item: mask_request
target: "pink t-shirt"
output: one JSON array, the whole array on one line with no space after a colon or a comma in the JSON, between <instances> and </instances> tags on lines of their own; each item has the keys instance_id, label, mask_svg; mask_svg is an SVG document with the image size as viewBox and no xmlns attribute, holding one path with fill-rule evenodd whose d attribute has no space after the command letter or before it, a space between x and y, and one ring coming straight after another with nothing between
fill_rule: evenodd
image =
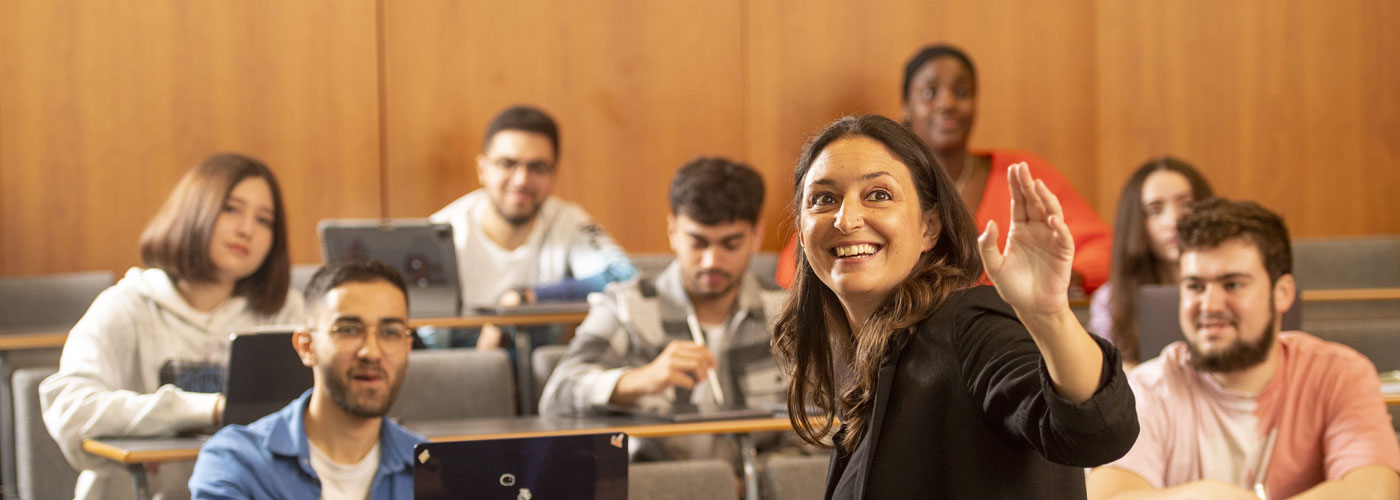
<instances>
[{"instance_id":1,"label":"pink t-shirt","mask_svg":"<svg viewBox=\"0 0 1400 500\"><path fill-rule=\"evenodd\" d=\"M1400 449L1381 395L1376 367L1365 357L1345 345L1323 341L1302 332L1286 332L1279 335L1282 359L1277 373L1260 394L1246 394L1222 388L1213 378L1192 368L1186 343L1179 341L1165 348L1160 356L1139 366L1128 376L1135 393L1141 429L1138 440L1126 456L1108 465L1134 472L1159 489L1203 479L1218 479L1251 489L1259 445L1275 426L1279 433L1267 471L1266 486L1271 498L1287 498L1302 492L1323 481L1339 479L1354 469L1369 465L1382 465L1400 472ZM1240 431L1253 425L1253 435Z\"/></svg>"}]
</instances>

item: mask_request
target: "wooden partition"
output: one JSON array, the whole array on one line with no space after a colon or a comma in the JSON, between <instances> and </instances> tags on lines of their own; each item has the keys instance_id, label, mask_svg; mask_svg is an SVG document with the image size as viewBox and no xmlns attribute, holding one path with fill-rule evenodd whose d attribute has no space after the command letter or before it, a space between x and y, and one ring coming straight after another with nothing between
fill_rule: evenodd
<instances>
[{"instance_id":1,"label":"wooden partition","mask_svg":"<svg viewBox=\"0 0 1400 500\"><path fill-rule=\"evenodd\" d=\"M1286 215L1295 237L1400 232L1400 214L1389 194L1400 189L1400 72L1389 60L1400 51L1400 6L1387 0L1118 2L1109 0L1026 1L795 0L644 1L342 0L217 2L162 0L135 2L10 0L0 7L0 274L30 274L89 269L121 270L137 263L135 239L185 169L212 152L235 149L263 158L278 172L288 201L294 261L318 262L315 222L328 217L423 217L478 186L474 163L486 122L507 104L532 103L548 109L561 123L563 148L556 194L585 207L632 252L665 252L666 185L679 165L697 155L724 155L754 164L768 183L766 248L776 249L787 235L792 165L805 137L842 114L876 112L898 117L903 62L922 44L945 40L965 47L976 61L981 85L973 146L1029 150L1059 167L1101 213L1111 216L1121 183L1144 158L1169 152L1201 166L1223 195L1256 199Z\"/></svg>"},{"instance_id":2,"label":"wooden partition","mask_svg":"<svg viewBox=\"0 0 1400 500\"><path fill-rule=\"evenodd\" d=\"M277 174L285 194L294 261L319 261L315 224L318 218L332 216L376 217L381 213L375 21L375 4L369 0L195 2L176 0L131 2L18 0L0 3L0 180L0 274L31 274L94 269L122 270L139 262L136 242L140 232L181 176L202 158L219 151L239 151L264 159Z\"/></svg>"}]
</instances>

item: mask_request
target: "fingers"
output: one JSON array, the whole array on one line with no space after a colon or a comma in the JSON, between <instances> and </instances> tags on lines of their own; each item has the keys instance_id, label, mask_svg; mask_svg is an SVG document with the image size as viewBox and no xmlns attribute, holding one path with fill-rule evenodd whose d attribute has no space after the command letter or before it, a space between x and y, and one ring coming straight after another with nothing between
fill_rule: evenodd
<instances>
[{"instance_id":1,"label":"fingers","mask_svg":"<svg viewBox=\"0 0 1400 500\"><path fill-rule=\"evenodd\" d=\"M1046 220L1054 232L1057 241L1062 247L1066 247L1072 250L1074 246L1072 236L1063 216L1063 210L1057 196L1040 180L1036 180L1036 191L1044 201L1049 214Z\"/></svg>"},{"instance_id":2,"label":"fingers","mask_svg":"<svg viewBox=\"0 0 1400 500\"><path fill-rule=\"evenodd\" d=\"M995 221L989 221L984 232L978 237L978 248L987 274L991 278L1001 267L1003 257L997 247L998 238L999 234L997 225Z\"/></svg>"},{"instance_id":3,"label":"fingers","mask_svg":"<svg viewBox=\"0 0 1400 500\"><path fill-rule=\"evenodd\" d=\"M1028 221L1026 210L1026 202L1018 173L1018 167L1024 163L1016 163L1008 167L1008 188L1011 199L1011 223Z\"/></svg>"},{"instance_id":4,"label":"fingers","mask_svg":"<svg viewBox=\"0 0 1400 500\"><path fill-rule=\"evenodd\" d=\"M1026 221L1031 222L1042 222L1049 215L1048 208L1038 189L1043 183L1031 176L1027 162L1020 162L1017 166L1018 185L1022 190L1025 203Z\"/></svg>"}]
</instances>

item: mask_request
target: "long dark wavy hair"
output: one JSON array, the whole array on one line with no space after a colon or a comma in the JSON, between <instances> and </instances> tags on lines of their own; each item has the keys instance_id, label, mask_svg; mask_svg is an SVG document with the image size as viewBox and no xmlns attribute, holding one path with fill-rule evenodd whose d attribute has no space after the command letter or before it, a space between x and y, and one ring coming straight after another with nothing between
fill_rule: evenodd
<instances>
[{"instance_id":1,"label":"long dark wavy hair","mask_svg":"<svg viewBox=\"0 0 1400 500\"><path fill-rule=\"evenodd\" d=\"M1148 234L1142 196L1143 185L1151 174L1161 171L1175 172L1186 178L1196 202L1213 197L1213 190L1204 177L1190 164L1172 157L1161 157L1149 160L1138 168L1125 184L1119 198L1116 214L1110 276L1112 287L1110 303L1111 332L1097 332L1108 336L1124 355L1124 359L1135 363L1140 361L1137 322L1137 291L1140 286L1163 283L1159 270L1165 265L1152 250L1151 240Z\"/></svg>"},{"instance_id":2,"label":"long dark wavy hair","mask_svg":"<svg viewBox=\"0 0 1400 500\"><path fill-rule=\"evenodd\" d=\"M932 249L923 253L907 277L854 333L836 294L817 277L801 247L796 253L795 284L774 327L773 350L789 377L788 405L790 418L800 438L817 446L832 431L832 419L812 421L808 408L839 417L847 430L841 447L848 453L856 448L873 409L879 366L892 346L900 346L913 327L933 313L951 292L975 286L982 272L975 225L951 181L920 138L899 123L878 115L846 116L825 127L804 146L795 171L793 210L800 225L803 210L804 180L813 163L827 146L838 140L855 136L867 137L883 144L889 153L909 169L924 213L937 217L942 226ZM853 377L848 387L836 388L832 352L839 342Z\"/></svg>"}]
</instances>

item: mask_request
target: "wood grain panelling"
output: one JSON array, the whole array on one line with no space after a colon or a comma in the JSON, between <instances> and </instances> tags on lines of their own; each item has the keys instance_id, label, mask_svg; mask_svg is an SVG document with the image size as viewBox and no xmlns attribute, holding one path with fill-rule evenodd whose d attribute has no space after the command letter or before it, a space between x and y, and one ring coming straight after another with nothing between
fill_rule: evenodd
<instances>
[{"instance_id":1,"label":"wood grain panelling","mask_svg":"<svg viewBox=\"0 0 1400 500\"><path fill-rule=\"evenodd\" d=\"M1326 2L1296 0L1224 2L1120 2L1098 1L1099 106L1098 165L1101 179L1098 200L1101 208L1116 203L1120 184L1138 164L1150 156L1171 153L1198 165L1224 196L1255 200L1283 214L1295 237L1400 232L1400 205L1394 199L1400 180L1400 71L1394 63L1400 40L1392 26L1400 19L1400 5L1383 0Z\"/></svg>"},{"instance_id":2,"label":"wood grain panelling","mask_svg":"<svg viewBox=\"0 0 1400 500\"><path fill-rule=\"evenodd\" d=\"M569 2L532 0L522 2L414 0L385 2L385 30L388 214L395 217L423 217L478 186L474 163L487 122L506 105L529 102L550 111L560 124L562 153L555 195L582 205L630 251L666 251L664 215L668 210L666 191L674 171L696 155L724 155L743 160L741 13L739 0Z\"/></svg>"},{"instance_id":3,"label":"wood grain panelling","mask_svg":"<svg viewBox=\"0 0 1400 500\"><path fill-rule=\"evenodd\" d=\"M29 274L86 269L122 270L138 263L137 240L141 229L184 172L207 154L232 149L262 158L278 173L287 202L294 262L319 262L315 223L323 217L371 217L380 214L378 118L375 47L375 4L369 0L198 2L175 0L132 2L15 0L0 3L0 191L0 234L5 236L0 274Z\"/></svg>"},{"instance_id":4,"label":"wood grain panelling","mask_svg":"<svg viewBox=\"0 0 1400 500\"><path fill-rule=\"evenodd\" d=\"M1053 2L971 1L936 2L891 0L865 2L777 0L750 1L749 46L750 129L753 161L762 167L776 198L767 211L785 226L791 198L792 168L805 138L830 121L845 114L876 112L897 119L900 115L900 89L905 61L924 45L943 41L965 48L977 66L979 81L978 115L972 139L974 147L1012 148L1034 152L1058 167L1087 197L1096 191L1092 164L1095 152L1092 2L1086 1ZM773 238L768 244L775 249L782 241Z\"/></svg>"}]
</instances>

